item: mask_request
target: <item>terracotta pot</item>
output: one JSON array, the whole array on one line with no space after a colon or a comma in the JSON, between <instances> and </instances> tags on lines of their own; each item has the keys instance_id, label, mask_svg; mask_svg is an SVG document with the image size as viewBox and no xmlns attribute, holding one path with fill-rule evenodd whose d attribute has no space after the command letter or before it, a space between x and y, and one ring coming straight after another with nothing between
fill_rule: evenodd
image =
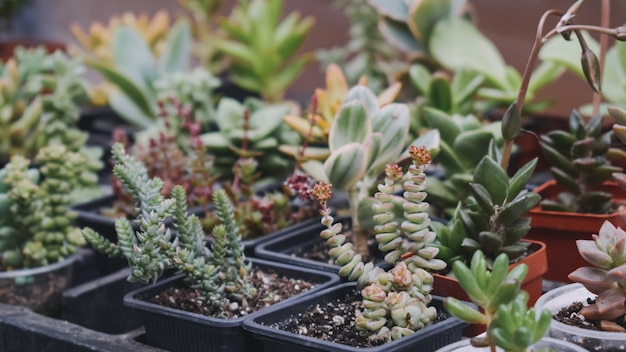
<instances>
[{"instance_id":1,"label":"terracotta pot","mask_svg":"<svg viewBox=\"0 0 626 352\"><path fill-rule=\"evenodd\" d=\"M525 238L544 242L547 247L548 265L549 269L545 276L545 279L562 282L571 282L566 276L577 268L589 264L579 255L575 240L581 239L592 240L591 235L597 233L603 223L608 220L615 226L626 228L626 209L621 209L615 213L607 214L586 214L567 212L547 211L541 210L540 206L535 206L529 213L532 228ZM557 194L563 190L553 179L539 186L533 191L541 195L542 199L554 198ZM606 182L597 188L597 190L613 193L615 203L626 203L626 190L621 189L615 182Z\"/></svg>"},{"instance_id":2,"label":"terracotta pot","mask_svg":"<svg viewBox=\"0 0 626 352\"><path fill-rule=\"evenodd\" d=\"M13 40L1 41L0 44L0 60L5 61L13 56L13 53L16 47L20 46L28 48L34 48L40 46L45 46L47 51L51 53L57 50L65 51L66 47L65 43L59 42L54 42L41 40L31 39L11 39Z\"/></svg>"},{"instance_id":3,"label":"terracotta pot","mask_svg":"<svg viewBox=\"0 0 626 352\"><path fill-rule=\"evenodd\" d=\"M524 262L528 267L528 272L522 284L522 289L528 292L529 296L528 305L531 307L542 294L542 284L545 273L548 271L548 264L545 244L541 242L524 239L525 242L530 242L531 254L510 265L508 270ZM465 301L470 301L470 298L460 286L458 280L455 278L439 274L434 274L435 279L432 294L447 297L453 297ZM464 336L475 336L485 331L485 325L471 325L463 331Z\"/></svg>"}]
</instances>

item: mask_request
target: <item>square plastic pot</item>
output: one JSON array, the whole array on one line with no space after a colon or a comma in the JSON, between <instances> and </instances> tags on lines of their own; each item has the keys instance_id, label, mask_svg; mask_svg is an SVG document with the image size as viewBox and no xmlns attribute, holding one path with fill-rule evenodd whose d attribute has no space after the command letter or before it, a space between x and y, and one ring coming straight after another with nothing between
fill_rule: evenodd
<instances>
[{"instance_id":1,"label":"square plastic pot","mask_svg":"<svg viewBox=\"0 0 626 352\"><path fill-rule=\"evenodd\" d=\"M384 351L405 352L431 352L461 339L462 335L462 330L467 324L453 317L429 326L403 338L389 342L379 346L364 348L355 347L293 333L270 326L276 324L280 325L317 304L324 305L332 301L343 298L348 294L356 294L356 283L344 283L294 300L290 305L271 307L265 310L260 314L248 317L244 322L244 328L253 333L263 346L263 351L282 352L346 351L353 352L380 352ZM441 311L443 304L443 298L434 296L431 304Z\"/></svg>"},{"instance_id":2,"label":"square plastic pot","mask_svg":"<svg viewBox=\"0 0 626 352\"><path fill-rule=\"evenodd\" d=\"M135 309L144 316L145 340L149 345L175 352L215 351L244 352L260 351L260 344L253 338L251 334L243 330L243 320L257 315L268 308L249 314L248 316L231 319L222 319L184 311L162 306L142 300L141 297L150 297L172 286L183 286L182 276L176 276L128 293L123 300L126 305ZM273 263L256 259L250 259L253 267L273 271L280 275L310 281L318 284L315 288L275 304L274 306L288 305L299 296L308 295L338 283L340 278L336 275L304 268L299 268L278 263Z\"/></svg>"},{"instance_id":3,"label":"square plastic pot","mask_svg":"<svg viewBox=\"0 0 626 352\"><path fill-rule=\"evenodd\" d=\"M325 227L318 220L306 224L258 245L253 256L273 261L334 273L338 272L341 267L331 262L326 262L302 257L297 255L298 252L306 253L312 251L315 246L323 244L325 240L320 237L320 233ZM351 221L349 217L343 216L336 218L336 222L343 224L344 229L348 228ZM381 267L387 265L383 260L376 264ZM379 251L375 245L370 247L370 251Z\"/></svg>"}]
</instances>

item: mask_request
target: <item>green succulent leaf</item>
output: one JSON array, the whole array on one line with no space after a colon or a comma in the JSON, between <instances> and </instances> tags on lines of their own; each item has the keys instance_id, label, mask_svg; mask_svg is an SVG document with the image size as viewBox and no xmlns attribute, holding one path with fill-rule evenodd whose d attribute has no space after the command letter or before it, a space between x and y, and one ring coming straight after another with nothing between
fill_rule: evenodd
<instances>
[{"instance_id":1,"label":"green succulent leaf","mask_svg":"<svg viewBox=\"0 0 626 352\"><path fill-rule=\"evenodd\" d=\"M408 20L409 8L407 2L403 0L368 0L368 3L381 15L389 17L396 21L405 22Z\"/></svg>"},{"instance_id":2,"label":"green succulent leaf","mask_svg":"<svg viewBox=\"0 0 626 352\"><path fill-rule=\"evenodd\" d=\"M395 48L405 53L418 54L426 52L425 46L416 40L412 34L406 22L402 22L393 20L391 18L385 17L378 22L378 29L388 43Z\"/></svg>"},{"instance_id":3,"label":"green succulent leaf","mask_svg":"<svg viewBox=\"0 0 626 352\"><path fill-rule=\"evenodd\" d=\"M348 190L355 186L357 182L361 180L365 175L368 163L367 156L367 152L360 143L352 143L345 145L334 151L324 164L324 168L329 181L335 188L339 189Z\"/></svg>"},{"instance_id":4,"label":"green succulent leaf","mask_svg":"<svg viewBox=\"0 0 626 352\"><path fill-rule=\"evenodd\" d=\"M436 24L444 19L451 17L452 10L451 5L451 0L424 0L420 1L415 1L411 3L409 11L409 18L406 20L411 31L417 40L427 45L430 41L431 34Z\"/></svg>"},{"instance_id":5,"label":"green succulent leaf","mask_svg":"<svg viewBox=\"0 0 626 352\"><path fill-rule=\"evenodd\" d=\"M539 194L532 192L526 192L521 194L512 201L504 205L496 217L496 223L505 225L511 223L525 214L533 207L538 203L541 198Z\"/></svg>"},{"instance_id":6,"label":"green succulent leaf","mask_svg":"<svg viewBox=\"0 0 626 352\"><path fill-rule=\"evenodd\" d=\"M329 145L330 149L333 153L338 149L348 144L355 143L364 143L372 132L372 126L366 107L358 101L353 101L344 104L337 114L333 122L329 135Z\"/></svg>"},{"instance_id":7,"label":"green succulent leaf","mask_svg":"<svg viewBox=\"0 0 626 352\"><path fill-rule=\"evenodd\" d=\"M471 324L485 324L487 321L487 317L479 311L471 308L466 304L459 300L453 297L447 297L444 301L444 306L447 311L451 314L460 319Z\"/></svg>"},{"instance_id":8,"label":"green succulent leaf","mask_svg":"<svg viewBox=\"0 0 626 352\"><path fill-rule=\"evenodd\" d=\"M470 183L470 188L474 199L484 212L488 215L492 215L495 211L494 203L490 195L485 187L480 184L474 183Z\"/></svg>"},{"instance_id":9,"label":"green succulent leaf","mask_svg":"<svg viewBox=\"0 0 626 352\"><path fill-rule=\"evenodd\" d=\"M487 153L491 141L495 136L487 130L481 128L462 132L458 135L453 144L453 149L465 168L470 171L474 168Z\"/></svg>"},{"instance_id":10,"label":"green succulent leaf","mask_svg":"<svg viewBox=\"0 0 626 352\"><path fill-rule=\"evenodd\" d=\"M474 175L474 182L482 185L488 192L495 205L502 205L508 197L508 191L509 179L507 174L497 162L488 157L483 157L483 158L476 168Z\"/></svg>"},{"instance_id":11,"label":"green succulent leaf","mask_svg":"<svg viewBox=\"0 0 626 352\"><path fill-rule=\"evenodd\" d=\"M530 178L533 174L537 164L538 158L534 158L521 167L511 178L509 182L509 193L507 201L510 201L518 195L526 186Z\"/></svg>"},{"instance_id":12,"label":"green succulent leaf","mask_svg":"<svg viewBox=\"0 0 626 352\"><path fill-rule=\"evenodd\" d=\"M165 51L159 56L158 65L163 72L174 72L186 70L189 66L191 58L190 57L192 36L189 22L183 19L179 19L170 30L166 39L165 46Z\"/></svg>"},{"instance_id":13,"label":"green succulent leaf","mask_svg":"<svg viewBox=\"0 0 626 352\"><path fill-rule=\"evenodd\" d=\"M430 82L430 86L428 90L428 99L431 105L443 111L452 112L453 108L453 98L449 79L439 76L434 76Z\"/></svg>"}]
</instances>

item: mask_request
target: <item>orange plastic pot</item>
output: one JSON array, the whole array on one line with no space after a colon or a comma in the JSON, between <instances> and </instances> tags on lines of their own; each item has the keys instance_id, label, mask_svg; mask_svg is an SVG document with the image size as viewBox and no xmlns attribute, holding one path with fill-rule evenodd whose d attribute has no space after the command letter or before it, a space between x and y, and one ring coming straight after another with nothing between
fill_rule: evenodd
<instances>
[{"instance_id":1,"label":"orange plastic pot","mask_svg":"<svg viewBox=\"0 0 626 352\"><path fill-rule=\"evenodd\" d=\"M620 206L618 211L608 214L595 214L549 211L542 210L539 206L535 206L529 213L532 228L525 237L529 239L544 242L546 246L549 270L544 277L548 280L563 282L571 282L566 276L579 267L589 265L579 254L576 245L576 240L581 239L592 240L592 234L596 234L604 222L608 220L615 226L626 228L626 208ZM595 189L612 193L614 202L626 204L626 191L622 189L613 182L606 182ZM546 182L534 190L544 199L555 198L563 189L552 180Z\"/></svg>"},{"instance_id":2,"label":"orange plastic pot","mask_svg":"<svg viewBox=\"0 0 626 352\"><path fill-rule=\"evenodd\" d=\"M546 251L546 246L543 242L530 240L525 238L523 242L530 242L530 254L509 266L509 270L518 265L525 263L528 267L528 272L522 284L522 290L528 291L529 297L528 305L533 306L536 301L542 294L542 284L544 276L548 270L548 263ZM466 301L470 301L469 297L461 287L457 279L446 275L434 274L435 280L431 294L446 297L452 297ZM485 327L481 325L472 325L464 330L464 336L475 336L485 331Z\"/></svg>"}]
</instances>

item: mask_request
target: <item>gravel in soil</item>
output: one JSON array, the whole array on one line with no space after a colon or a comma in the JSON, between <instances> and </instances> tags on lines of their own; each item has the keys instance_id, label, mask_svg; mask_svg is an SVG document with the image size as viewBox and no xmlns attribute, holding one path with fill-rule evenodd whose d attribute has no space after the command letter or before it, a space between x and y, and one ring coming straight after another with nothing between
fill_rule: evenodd
<instances>
[{"instance_id":1,"label":"gravel in soil","mask_svg":"<svg viewBox=\"0 0 626 352\"><path fill-rule=\"evenodd\" d=\"M357 291L343 297L330 301L326 304L319 304L311 307L307 311L299 313L288 320L270 324L271 327L301 335L329 341L349 346L363 348L375 346L365 336L361 336L356 327L355 320L356 314L360 313L363 309L361 298ZM440 312L437 317L435 323L446 319L448 315Z\"/></svg>"},{"instance_id":2,"label":"gravel in soil","mask_svg":"<svg viewBox=\"0 0 626 352\"><path fill-rule=\"evenodd\" d=\"M214 317L218 317L227 319L241 317L291 297L298 294L312 289L317 284L303 280L282 276L273 272L260 270L259 268L253 268L250 273L250 282L257 290L257 294L252 298L246 301L241 304L234 302L229 305L217 307L208 304L199 291L188 287L171 287L153 297L143 298L146 300L153 303L172 308Z\"/></svg>"}]
</instances>

